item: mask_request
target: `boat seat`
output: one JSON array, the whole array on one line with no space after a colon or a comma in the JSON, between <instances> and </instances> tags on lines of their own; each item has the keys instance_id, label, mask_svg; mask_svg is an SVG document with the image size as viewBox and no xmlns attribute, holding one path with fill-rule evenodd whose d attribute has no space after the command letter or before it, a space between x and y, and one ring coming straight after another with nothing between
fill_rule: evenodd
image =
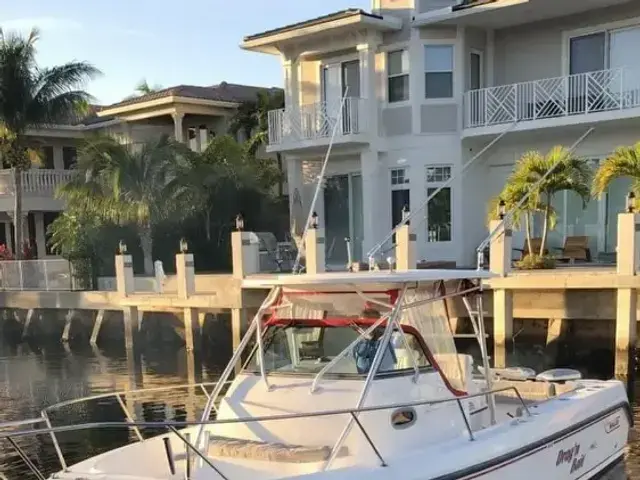
<instances>
[{"instance_id":1,"label":"boat seat","mask_svg":"<svg viewBox=\"0 0 640 480\"><path fill-rule=\"evenodd\" d=\"M502 380L494 380L493 385L493 389L498 389L510 387L516 387L523 400L531 400L536 401L545 400L574 390L578 387L576 382L567 382L563 384L558 384L550 382L532 381ZM500 396L513 398L517 398L516 393L512 390L505 390L495 396Z\"/></svg>"},{"instance_id":2,"label":"boat seat","mask_svg":"<svg viewBox=\"0 0 640 480\"><path fill-rule=\"evenodd\" d=\"M287 463L309 463L326 461L330 455L332 447L326 446L311 446L291 445L280 443L259 441L216 436L210 439L208 457L221 457ZM338 457L344 457L349 455L348 448L344 445L338 452ZM175 456L176 460L184 458L185 454Z\"/></svg>"}]
</instances>

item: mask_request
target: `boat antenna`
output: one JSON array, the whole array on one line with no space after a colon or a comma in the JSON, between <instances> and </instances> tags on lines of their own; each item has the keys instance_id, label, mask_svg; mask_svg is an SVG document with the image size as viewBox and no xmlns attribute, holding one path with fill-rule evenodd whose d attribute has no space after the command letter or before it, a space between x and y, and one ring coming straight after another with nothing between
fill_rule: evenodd
<instances>
[{"instance_id":1,"label":"boat antenna","mask_svg":"<svg viewBox=\"0 0 640 480\"><path fill-rule=\"evenodd\" d=\"M479 158L496 143L508 133L513 130L520 121L514 121L508 128L503 131L468 161L456 175L452 175L446 182L432 192L416 210L411 210L409 214L404 217L384 238L384 239L372 247L367 254L367 258L370 266L374 263L374 257L381 249L385 243L393 237L401 227L408 223L417 213L425 209L428 204L438 193L452 184L458 177L463 175L466 170Z\"/></svg>"},{"instance_id":2,"label":"boat antenna","mask_svg":"<svg viewBox=\"0 0 640 480\"><path fill-rule=\"evenodd\" d=\"M560 157L545 173L535 184L531 186L517 204L504 215L500 220L500 222L479 245L476 250L477 260L477 269L482 270L484 263L484 251L496 234L525 202L538 185L544 181L556 167L563 157ZM595 127L590 127L568 150L567 154L571 155L580 144L594 131Z\"/></svg>"},{"instance_id":3,"label":"boat antenna","mask_svg":"<svg viewBox=\"0 0 640 480\"><path fill-rule=\"evenodd\" d=\"M309 228L319 193L323 186L326 169L338 127L342 125L342 120L345 102L347 97L348 89L347 85L341 99L338 115L335 119L335 123L333 127L332 132L321 170L319 175L318 180L305 224L300 245L298 249L292 272L293 274L297 273L300 266L301 255L306 243L306 235Z\"/></svg>"}]
</instances>

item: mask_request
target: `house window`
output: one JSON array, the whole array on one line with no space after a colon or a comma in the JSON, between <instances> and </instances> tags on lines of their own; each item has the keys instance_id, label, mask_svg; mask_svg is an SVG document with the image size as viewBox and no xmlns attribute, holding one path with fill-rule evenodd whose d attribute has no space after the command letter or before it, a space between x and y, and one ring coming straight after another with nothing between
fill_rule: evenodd
<instances>
[{"instance_id":1,"label":"house window","mask_svg":"<svg viewBox=\"0 0 640 480\"><path fill-rule=\"evenodd\" d=\"M62 148L63 158L63 163L64 169L72 169L76 163L77 159L77 152L76 147L66 146Z\"/></svg>"},{"instance_id":2,"label":"house window","mask_svg":"<svg viewBox=\"0 0 640 480\"><path fill-rule=\"evenodd\" d=\"M404 168L391 169L391 198L392 228L395 228L402 220L403 208L410 209L410 195L408 169Z\"/></svg>"},{"instance_id":3,"label":"house window","mask_svg":"<svg viewBox=\"0 0 640 480\"><path fill-rule=\"evenodd\" d=\"M407 50L390 51L387 55L388 92L388 103L394 103L409 100L409 63Z\"/></svg>"},{"instance_id":4,"label":"house window","mask_svg":"<svg viewBox=\"0 0 640 480\"><path fill-rule=\"evenodd\" d=\"M430 99L453 98L453 45L425 45L425 98Z\"/></svg>"},{"instance_id":5,"label":"house window","mask_svg":"<svg viewBox=\"0 0 640 480\"><path fill-rule=\"evenodd\" d=\"M452 216L451 211L451 187L445 187L440 190L429 202L427 206L427 242L447 242L452 240L451 223ZM427 166L426 177L427 195L428 197L435 193L441 186L451 178L451 166Z\"/></svg>"}]
</instances>

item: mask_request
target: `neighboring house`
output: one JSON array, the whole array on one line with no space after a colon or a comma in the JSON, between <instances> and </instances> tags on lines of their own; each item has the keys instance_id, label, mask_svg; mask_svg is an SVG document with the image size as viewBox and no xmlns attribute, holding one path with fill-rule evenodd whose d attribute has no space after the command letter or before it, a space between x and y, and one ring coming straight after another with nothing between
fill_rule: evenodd
<instances>
[{"instance_id":1,"label":"neighboring house","mask_svg":"<svg viewBox=\"0 0 640 480\"><path fill-rule=\"evenodd\" d=\"M47 244L46 230L48 226L64 208L63 202L53 198L55 187L69 179L76 159L76 150L83 138L96 133L111 134L124 143L139 143L166 134L189 144L193 151L202 151L213 136L227 134L229 121L241 103L255 99L258 92L265 88L224 83L208 87L182 85L165 89L107 106L92 106L91 113L79 123L54 127L28 132L32 144L42 150L42 164L24 173L24 189L23 204L25 236L36 250L38 258L46 258L52 254ZM5 244L13 251L14 226L12 222L14 199L11 171L0 169L0 224L0 244Z\"/></svg>"},{"instance_id":2,"label":"neighboring house","mask_svg":"<svg viewBox=\"0 0 640 480\"><path fill-rule=\"evenodd\" d=\"M517 158L529 149L547 150L555 144L571 145L592 125L596 130L578 146L576 153L596 163L619 146L640 141L640 58L636 50L640 44L640 2L625 0L465 0L373 0L372 13L351 9L245 37L242 48L280 56L284 68L286 109L270 112L270 152L280 152L287 161L292 216L308 209L319 170L335 125L336 131L325 186L316 208L326 232L328 263L345 264L347 257L344 237L355 239L354 254L360 259L400 221L404 204L416 210L432 192L453 177L453 183L438 194L421 215L410 223L417 237L417 259L456 261L458 265L474 265L476 248L487 235L485 222L488 199L499 193ZM551 246L560 246L567 235L589 235L592 253L616 251L616 214L622 210L630 182L620 179L602 199L591 201L584 211L576 195L560 194L554 200L560 222L550 238ZM460 177L461 167L495 139L499 140ZM336 125L341 97L347 92L341 121ZM522 235L517 232L514 247L521 247Z\"/></svg>"}]
</instances>

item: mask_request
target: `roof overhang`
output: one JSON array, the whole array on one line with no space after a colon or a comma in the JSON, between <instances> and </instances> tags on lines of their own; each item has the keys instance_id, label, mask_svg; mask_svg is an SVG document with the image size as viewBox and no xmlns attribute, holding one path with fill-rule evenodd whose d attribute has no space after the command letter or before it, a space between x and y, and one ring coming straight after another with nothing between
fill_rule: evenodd
<instances>
[{"instance_id":1,"label":"roof overhang","mask_svg":"<svg viewBox=\"0 0 640 480\"><path fill-rule=\"evenodd\" d=\"M202 107L211 109L210 114L218 115L222 113L219 109L236 109L239 105L239 103L180 96L167 95L168 96L152 100L126 104L126 105L106 107L100 110L97 114L99 117L112 116L125 117L134 116L142 112L152 112L158 109L158 115L155 116L167 114L166 108L182 106L187 110L191 107ZM208 112L198 111L197 113L205 114ZM189 110L183 113L190 113Z\"/></svg>"},{"instance_id":2,"label":"roof overhang","mask_svg":"<svg viewBox=\"0 0 640 480\"><path fill-rule=\"evenodd\" d=\"M430 11L415 16L411 26L418 27L433 25L457 25L496 29L503 28L581 13L626 3L634 0L583 0L579 1L553 0L486 0L480 2L476 5L455 6Z\"/></svg>"},{"instance_id":3,"label":"roof overhang","mask_svg":"<svg viewBox=\"0 0 640 480\"><path fill-rule=\"evenodd\" d=\"M352 12L352 13L328 16L321 20L305 22L289 27L285 27L260 34L245 37L240 47L246 50L278 55L282 52L280 46L303 39L308 40L317 35L337 35L353 31L353 29L363 29L379 31L397 31L402 29L402 19L395 17L370 14L363 12Z\"/></svg>"}]
</instances>

